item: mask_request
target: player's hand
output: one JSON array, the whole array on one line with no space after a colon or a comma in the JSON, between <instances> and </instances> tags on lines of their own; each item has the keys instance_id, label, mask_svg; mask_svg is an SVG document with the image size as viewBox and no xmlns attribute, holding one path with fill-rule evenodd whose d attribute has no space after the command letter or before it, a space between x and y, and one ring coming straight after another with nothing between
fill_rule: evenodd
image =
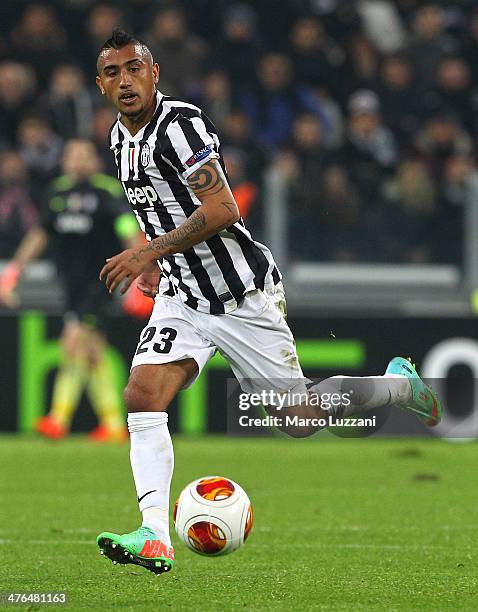
<instances>
[{"instance_id":1,"label":"player's hand","mask_svg":"<svg viewBox=\"0 0 478 612\"><path fill-rule=\"evenodd\" d=\"M152 262L149 269L145 270L137 279L137 287L145 296L153 298L157 295L158 291L161 274L161 270L156 262Z\"/></svg>"},{"instance_id":2,"label":"player's hand","mask_svg":"<svg viewBox=\"0 0 478 612\"><path fill-rule=\"evenodd\" d=\"M132 283L142 272L148 269L152 260L143 247L128 249L117 255L108 259L101 271L99 276L100 280L104 281L108 290L112 295L122 282L121 294L125 294Z\"/></svg>"},{"instance_id":3,"label":"player's hand","mask_svg":"<svg viewBox=\"0 0 478 612\"><path fill-rule=\"evenodd\" d=\"M12 308L16 308L19 304L18 295L14 292L21 274L21 270L18 264L11 262L5 268L0 278L0 303Z\"/></svg>"}]
</instances>

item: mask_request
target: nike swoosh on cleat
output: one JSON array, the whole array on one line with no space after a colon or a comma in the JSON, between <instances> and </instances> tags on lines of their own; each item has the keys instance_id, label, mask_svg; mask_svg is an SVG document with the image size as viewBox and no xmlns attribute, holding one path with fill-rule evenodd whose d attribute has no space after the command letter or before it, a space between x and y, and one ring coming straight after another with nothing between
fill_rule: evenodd
<instances>
[{"instance_id":1,"label":"nike swoosh on cleat","mask_svg":"<svg viewBox=\"0 0 478 612\"><path fill-rule=\"evenodd\" d=\"M138 499L138 503L142 501L145 497L151 493L156 492L156 490L152 490L150 491L149 491L143 495L139 498Z\"/></svg>"},{"instance_id":2,"label":"nike swoosh on cleat","mask_svg":"<svg viewBox=\"0 0 478 612\"><path fill-rule=\"evenodd\" d=\"M146 558L160 558L160 557L172 560L174 560L174 549L171 547L169 547L159 540L146 540L141 551L139 553L139 557Z\"/></svg>"}]
</instances>

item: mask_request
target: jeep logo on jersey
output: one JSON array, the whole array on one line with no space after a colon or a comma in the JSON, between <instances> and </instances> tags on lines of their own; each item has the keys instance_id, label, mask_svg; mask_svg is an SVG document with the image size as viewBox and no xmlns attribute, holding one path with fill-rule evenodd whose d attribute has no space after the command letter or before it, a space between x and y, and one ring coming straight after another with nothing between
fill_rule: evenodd
<instances>
[{"instance_id":1,"label":"jeep logo on jersey","mask_svg":"<svg viewBox=\"0 0 478 612\"><path fill-rule=\"evenodd\" d=\"M140 160L143 167L147 167L149 165L151 152L150 151L150 147L148 143L145 143L142 148Z\"/></svg>"},{"instance_id":2,"label":"jeep logo on jersey","mask_svg":"<svg viewBox=\"0 0 478 612\"><path fill-rule=\"evenodd\" d=\"M154 203L158 201L158 197L157 193L153 187L148 185L144 186L135 186L133 187L125 185L125 190L126 196L130 204L135 208L142 208L153 207Z\"/></svg>"}]
</instances>

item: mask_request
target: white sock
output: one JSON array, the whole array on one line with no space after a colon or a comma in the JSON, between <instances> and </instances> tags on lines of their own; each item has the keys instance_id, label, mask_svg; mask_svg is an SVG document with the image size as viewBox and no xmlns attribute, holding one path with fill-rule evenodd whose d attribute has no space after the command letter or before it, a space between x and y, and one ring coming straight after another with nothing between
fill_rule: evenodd
<instances>
[{"instance_id":1,"label":"white sock","mask_svg":"<svg viewBox=\"0 0 478 612\"><path fill-rule=\"evenodd\" d=\"M314 386L310 390L320 395L327 394L339 394L343 397L348 397L341 405L332 405L326 410L336 417L346 417L353 414L396 403L403 403L411 398L411 388L408 378L404 376L387 374L383 376L360 377L336 376L326 379Z\"/></svg>"},{"instance_id":2,"label":"white sock","mask_svg":"<svg viewBox=\"0 0 478 612\"><path fill-rule=\"evenodd\" d=\"M143 515L143 526L149 527L154 530L160 540L169 546L171 545L169 533L169 503L170 485L174 464L174 456L172 443L167 424L168 416L167 412L140 412L128 414L128 426L131 441L130 458L139 504L139 508Z\"/></svg>"}]
</instances>

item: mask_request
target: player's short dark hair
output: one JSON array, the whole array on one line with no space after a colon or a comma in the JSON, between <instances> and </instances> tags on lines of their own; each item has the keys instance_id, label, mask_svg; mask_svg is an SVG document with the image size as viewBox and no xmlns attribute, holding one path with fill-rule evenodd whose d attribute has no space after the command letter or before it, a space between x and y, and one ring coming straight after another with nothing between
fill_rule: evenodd
<instances>
[{"instance_id":1,"label":"player's short dark hair","mask_svg":"<svg viewBox=\"0 0 478 612\"><path fill-rule=\"evenodd\" d=\"M114 29L110 38L106 40L101 49L100 52L105 49L120 49L130 44L142 44L135 37L120 28Z\"/></svg>"},{"instance_id":2,"label":"player's short dark hair","mask_svg":"<svg viewBox=\"0 0 478 612\"><path fill-rule=\"evenodd\" d=\"M105 41L99 52L100 56L103 50L110 49L121 49L126 46L132 44L136 45L140 45L145 54L149 55L152 61L152 55L150 50L146 44L132 35L128 33L120 28L115 28L112 33L111 37Z\"/></svg>"}]
</instances>

